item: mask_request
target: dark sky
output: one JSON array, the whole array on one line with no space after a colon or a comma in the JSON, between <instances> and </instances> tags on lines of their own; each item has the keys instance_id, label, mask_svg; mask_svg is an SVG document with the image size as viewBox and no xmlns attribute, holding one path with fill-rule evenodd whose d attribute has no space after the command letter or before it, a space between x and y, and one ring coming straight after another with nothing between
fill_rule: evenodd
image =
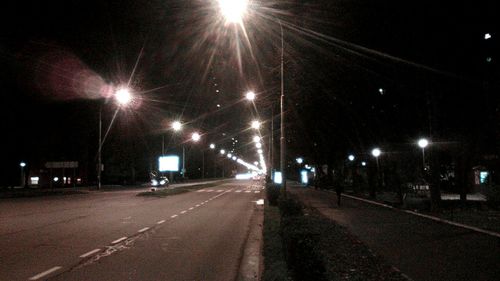
<instances>
[{"instance_id":1,"label":"dark sky","mask_svg":"<svg viewBox=\"0 0 500 281\"><path fill-rule=\"evenodd\" d=\"M242 31L222 24L213 1L192 0L114 1L20 1L3 5L0 17L0 83L2 98L0 116L3 148L6 153L1 165L2 184L18 178L18 163L22 160L34 163L52 160L78 160L92 167L96 149L98 107L108 86L129 83L140 98L133 107L119 113L106 145L108 158L116 151L128 151L124 161L142 162L159 153L162 128L178 117L188 123L186 131L200 130L207 141L230 145L232 136L240 139L239 150L245 153L251 135L246 128L254 113L251 107L240 98L249 88L258 93L257 109L267 128L261 133L268 136L272 106L276 113L279 94L279 18L284 26L285 52L285 88L287 103L290 160L301 154L311 161L324 162L352 152L363 153L374 145L382 143L407 143L420 136L449 138L469 129L489 112L496 112L498 98L490 99L490 93L498 92L499 19L494 1L366 1L356 0L276 1L252 1L252 13L244 20L247 39ZM113 102L104 105L104 122L109 122L114 109ZM484 34L489 33L494 37L485 41ZM254 153L248 153L247 158L253 162Z\"/></svg>"}]
</instances>

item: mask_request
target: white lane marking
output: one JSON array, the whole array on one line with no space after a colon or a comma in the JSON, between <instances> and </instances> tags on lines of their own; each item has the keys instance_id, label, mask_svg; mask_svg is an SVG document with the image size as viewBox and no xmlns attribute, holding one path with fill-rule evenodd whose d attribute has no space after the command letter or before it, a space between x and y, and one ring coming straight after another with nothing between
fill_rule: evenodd
<instances>
[{"instance_id":1,"label":"white lane marking","mask_svg":"<svg viewBox=\"0 0 500 281\"><path fill-rule=\"evenodd\" d=\"M182 214L184 214L188 211L185 210L180 212Z\"/></svg>"},{"instance_id":2,"label":"white lane marking","mask_svg":"<svg viewBox=\"0 0 500 281\"><path fill-rule=\"evenodd\" d=\"M145 227L141 229L137 232L141 233L146 231L149 230L149 227Z\"/></svg>"},{"instance_id":3,"label":"white lane marking","mask_svg":"<svg viewBox=\"0 0 500 281\"><path fill-rule=\"evenodd\" d=\"M204 200L204 203L208 203L209 201L210 200L206 200L205 202Z\"/></svg>"},{"instance_id":4,"label":"white lane marking","mask_svg":"<svg viewBox=\"0 0 500 281\"><path fill-rule=\"evenodd\" d=\"M243 191L241 190L238 190L234 192L239 193Z\"/></svg>"},{"instance_id":5,"label":"white lane marking","mask_svg":"<svg viewBox=\"0 0 500 281\"><path fill-rule=\"evenodd\" d=\"M162 224L166 221L165 220L161 220L156 223L158 224Z\"/></svg>"},{"instance_id":6,"label":"white lane marking","mask_svg":"<svg viewBox=\"0 0 500 281\"><path fill-rule=\"evenodd\" d=\"M123 241L127 239L127 237L122 237L116 240L111 242L111 244L116 244Z\"/></svg>"},{"instance_id":7,"label":"white lane marking","mask_svg":"<svg viewBox=\"0 0 500 281\"><path fill-rule=\"evenodd\" d=\"M62 268L61 266L56 266L52 268L36 275L28 279L31 280L37 280L56 271Z\"/></svg>"},{"instance_id":8,"label":"white lane marking","mask_svg":"<svg viewBox=\"0 0 500 281\"><path fill-rule=\"evenodd\" d=\"M264 199L260 199L256 201L255 201L257 205L264 205Z\"/></svg>"},{"instance_id":9,"label":"white lane marking","mask_svg":"<svg viewBox=\"0 0 500 281\"><path fill-rule=\"evenodd\" d=\"M171 218L175 218L179 215L172 215Z\"/></svg>"},{"instance_id":10,"label":"white lane marking","mask_svg":"<svg viewBox=\"0 0 500 281\"><path fill-rule=\"evenodd\" d=\"M197 204L196 207L200 207L200 204Z\"/></svg>"},{"instance_id":11,"label":"white lane marking","mask_svg":"<svg viewBox=\"0 0 500 281\"><path fill-rule=\"evenodd\" d=\"M133 217L129 216L122 219L126 220L131 219Z\"/></svg>"},{"instance_id":12,"label":"white lane marking","mask_svg":"<svg viewBox=\"0 0 500 281\"><path fill-rule=\"evenodd\" d=\"M196 192L205 192L207 190L199 190Z\"/></svg>"},{"instance_id":13,"label":"white lane marking","mask_svg":"<svg viewBox=\"0 0 500 281\"><path fill-rule=\"evenodd\" d=\"M217 192L220 192L218 193L225 191L223 190L217 190Z\"/></svg>"},{"instance_id":14,"label":"white lane marking","mask_svg":"<svg viewBox=\"0 0 500 281\"><path fill-rule=\"evenodd\" d=\"M215 190L206 190L206 192L213 192Z\"/></svg>"},{"instance_id":15,"label":"white lane marking","mask_svg":"<svg viewBox=\"0 0 500 281\"><path fill-rule=\"evenodd\" d=\"M256 191L253 193L260 193L260 191Z\"/></svg>"},{"instance_id":16,"label":"white lane marking","mask_svg":"<svg viewBox=\"0 0 500 281\"><path fill-rule=\"evenodd\" d=\"M193 210L194 208L195 207L191 207L187 210Z\"/></svg>"},{"instance_id":17,"label":"white lane marking","mask_svg":"<svg viewBox=\"0 0 500 281\"><path fill-rule=\"evenodd\" d=\"M81 255L80 258L85 258L91 255L93 255L93 254L98 252L102 250L100 249L95 249L93 250Z\"/></svg>"},{"instance_id":18,"label":"white lane marking","mask_svg":"<svg viewBox=\"0 0 500 281\"><path fill-rule=\"evenodd\" d=\"M245 193L250 193L251 191L250 190L246 190Z\"/></svg>"}]
</instances>

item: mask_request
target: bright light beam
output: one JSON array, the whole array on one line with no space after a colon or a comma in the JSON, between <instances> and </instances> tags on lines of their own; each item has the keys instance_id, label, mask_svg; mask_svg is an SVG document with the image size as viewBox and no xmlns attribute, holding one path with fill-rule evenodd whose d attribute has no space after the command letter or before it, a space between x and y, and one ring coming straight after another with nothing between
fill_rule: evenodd
<instances>
[{"instance_id":1,"label":"bright light beam","mask_svg":"<svg viewBox=\"0 0 500 281\"><path fill-rule=\"evenodd\" d=\"M219 7L227 22L230 23L241 23L244 15L247 9L248 4L248 0L218 0Z\"/></svg>"}]
</instances>

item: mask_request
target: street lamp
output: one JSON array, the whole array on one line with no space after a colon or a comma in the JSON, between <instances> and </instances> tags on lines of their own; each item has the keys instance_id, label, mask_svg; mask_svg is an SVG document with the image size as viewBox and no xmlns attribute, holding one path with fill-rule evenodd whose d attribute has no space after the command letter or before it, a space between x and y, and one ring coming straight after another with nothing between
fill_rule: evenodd
<instances>
[{"instance_id":1,"label":"street lamp","mask_svg":"<svg viewBox=\"0 0 500 281\"><path fill-rule=\"evenodd\" d=\"M286 195L286 159L285 119L285 105L284 98L285 100L284 87L284 49L283 26L281 20L277 19L280 26L281 52L280 57L280 82L281 86L280 101L280 165L283 180L282 185L283 191ZM222 13L226 19L227 22L232 23L237 23L242 24L242 20L248 5L249 0L218 0L219 6Z\"/></svg>"},{"instance_id":2,"label":"street lamp","mask_svg":"<svg viewBox=\"0 0 500 281\"><path fill-rule=\"evenodd\" d=\"M371 153L372 153L372 155L376 158L377 170L379 169L379 162L378 158L381 154L381 150L378 148L374 148Z\"/></svg>"},{"instance_id":3,"label":"street lamp","mask_svg":"<svg viewBox=\"0 0 500 281\"><path fill-rule=\"evenodd\" d=\"M228 23L241 23L244 15L246 11L248 4L248 0L218 0L218 3L221 11L225 18Z\"/></svg>"},{"instance_id":4,"label":"street lamp","mask_svg":"<svg viewBox=\"0 0 500 281\"><path fill-rule=\"evenodd\" d=\"M429 141L427 139L423 138L418 141L418 145L422 150L422 155L423 167L424 171L426 169L425 160L425 148L429 145Z\"/></svg>"},{"instance_id":5,"label":"street lamp","mask_svg":"<svg viewBox=\"0 0 500 281\"><path fill-rule=\"evenodd\" d=\"M211 149L215 149L215 144L211 143L213 144L210 144L209 148Z\"/></svg>"},{"instance_id":6,"label":"street lamp","mask_svg":"<svg viewBox=\"0 0 500 281\"><path fill-rule=\"evenodd\" d=\"M97 182L97 186L100 190L101 186L102 162L102 149L103 145L112 126L116 116L121 107L128 106L133 100L133 96L128 88L120 88L115 92L114 97L119 106L118 106L104 136L102 138L102 104L100 105L99 112L99 134L98 153Z\"/></svg>"},{"instance_id":7,"label":"street lamp","mask_svg":"<svg viewBox=\"0 0 500 281\"><path fill-rule=\"evenodd\" d=\"M224 155L225 154L225 150L223 149L221 149L220 152L221 155Z\"/></svg>"},{"instance_id":8,"label":"street lamp","mask_svg":"<svg viewBox=\"0 0 500 281\"><path fill-rule=\"evenodd\" d=\"M20 162L21 174L21 179L20 186L23 187L25 186L25 173L24 168L26 167L26 163L24 162Z\"/></svg>"},{"instance_id":9,"label":"street lamp","mask_svg":"<svg viewBox=\"0 0 500 281\"><path fill-rule=\"evenodd\" d=\"M198 142L201 138L200 134L196 132L192 134L192 137L191 137L194 142Z\"/></svg>"},{"instance_id":10,"label":"street lamp","mask_svg":"<svg viewBox=\"0 0 500 281\"><path fill-rule=\"evenodd\" d=\"M246 98L247 100L252 101L254 100L256 96L254 92L252 91L250 91L246 93Z\"/></svg>"},{"instance_id":11,"label":"street lamp","mask_svg":"<svg viewBox=\"0 0 500 281\"><path fill-rule=\"evenodd\" d=\"M353 161L355 160L355 156L351 154L351 155L348 156L348 160L352 162Z\"/></svg>"},{"instance_id":12,"label":"street lamp","mask_svg":"<svg viewBox=\"0 0 500 281\"><path fill-rule=\"evenodd\" d=\"M259 143L261 139L259 136L255 136L254 135L253 140L255 143Z\"/></svg>"},{"instance_id":13,"label":"street lamp","mask_svg":"<svg viewBox=\"0 0 500 281\"><path fill-rule=\"evenodd\" d=\"M251 127L254 129L259 129L261 124L258 120L255 120L251 122Z\"/></svg>"},{"instance_id":14,"label":"street lamp","mask_svg":"<svg viewBox=\"0 0 500 281\"><path fill-rule=\"evenodd\" d=\"M179 121L175 121L172 123L172 127L174 131L180 131L182 128L182 123Z\"/></svg>"},{"instance_id":15,"label":"street lamp","mask_svg":"<svg viewBox=\"0 0 500 281\"><path fill-rule=\"evenodd\" d=\"M300 158L296 158L296 162L299 164L302 164L303 162L303 158L299 157Z\"/></svg>"}]
</instances>

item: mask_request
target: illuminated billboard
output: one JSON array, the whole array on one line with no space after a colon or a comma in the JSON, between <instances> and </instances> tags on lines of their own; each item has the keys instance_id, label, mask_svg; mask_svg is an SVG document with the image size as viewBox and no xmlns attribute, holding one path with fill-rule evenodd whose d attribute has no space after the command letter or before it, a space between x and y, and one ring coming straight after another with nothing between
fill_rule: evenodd
<instances>
[{"instance_id":1,"label":"illuminated billboard","mask_svg":"<svg viewBox=\"0 0 500 281\"><path fill-rule=\"evenodd\" d=\"M179 165L180 159L179 161L179 156L174 155L171 155L167 156L160 156L158 159L159 167L159 171L162 172L168 172L166 171L173 172L178 172L179 170Z\"/></svg>"}]
</instances>

